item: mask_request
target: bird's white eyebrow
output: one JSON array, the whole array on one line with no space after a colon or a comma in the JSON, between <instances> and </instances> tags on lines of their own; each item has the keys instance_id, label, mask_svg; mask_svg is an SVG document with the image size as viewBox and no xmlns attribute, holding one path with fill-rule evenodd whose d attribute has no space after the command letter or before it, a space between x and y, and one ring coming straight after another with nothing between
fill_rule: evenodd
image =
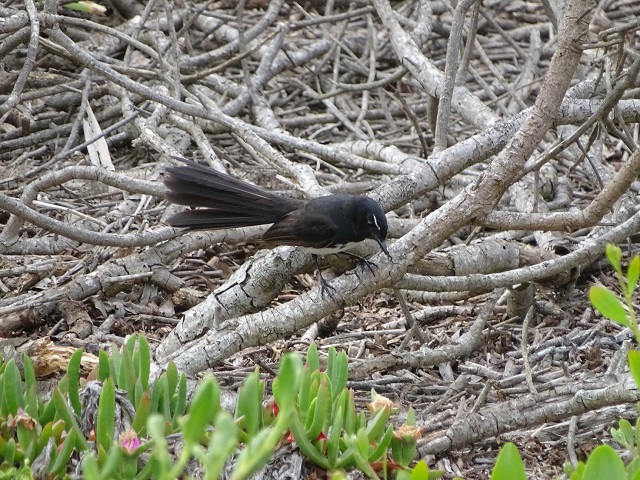
<instances>
[{"instance_id":1,"label":"bird's white eyebrow","mask_svg":"<svg viewBox=\"0 0 640 480\"><path fill-rule=\"evenodd\" d=\"M374 223L378 231L380 231L380 228L378 224L377 219L375 215L371 215L373 216Z\"/></svg>"}]
</instances>

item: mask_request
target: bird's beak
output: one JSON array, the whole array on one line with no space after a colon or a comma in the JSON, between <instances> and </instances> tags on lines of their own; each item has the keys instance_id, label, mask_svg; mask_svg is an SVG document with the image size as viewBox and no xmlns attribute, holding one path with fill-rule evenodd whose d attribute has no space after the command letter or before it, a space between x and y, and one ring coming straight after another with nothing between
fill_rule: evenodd
<instances>
[{"instance_id":1,"label":"bird's beak","mask_svg":"<svg viewBox=\"0 0 640 480\"><path fill-rule=\"evenodd\" d=\"M374 238L379 245L381 249L385 254L387 257L391 259L392 258L389 252L388 251L386 244L384 241L376 236Z\"/></svg>"}]
</instances>

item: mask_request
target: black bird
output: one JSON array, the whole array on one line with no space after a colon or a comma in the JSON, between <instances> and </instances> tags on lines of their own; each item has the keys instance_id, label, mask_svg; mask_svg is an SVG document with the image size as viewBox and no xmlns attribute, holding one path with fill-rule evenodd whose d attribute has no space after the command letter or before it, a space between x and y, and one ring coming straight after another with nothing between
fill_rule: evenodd
<instances>
[{"instance_id":1,"label":"black bird","mask_svg":"<svg viewBox=\"0 0 640 480\"><path fill-rule=\"evenodd\" d=\"M183 211L168 218L167 222L172 226L193 229L220 229L268 224L273 224L261 237L262 241L273 246L281 245L300 246L314 254L325 254L341 252L366 239L374 239L386 255L390 257L385 243L388 227L384 212L379 204L371 198L346 194L337 194L312 199L308 201L293 199L268 191L191 161L186 162L181 166L167 167L164 182L167 189L166 198L173 203L195 207L205 207L201 209Z\"/></svg>"}]
</instances>

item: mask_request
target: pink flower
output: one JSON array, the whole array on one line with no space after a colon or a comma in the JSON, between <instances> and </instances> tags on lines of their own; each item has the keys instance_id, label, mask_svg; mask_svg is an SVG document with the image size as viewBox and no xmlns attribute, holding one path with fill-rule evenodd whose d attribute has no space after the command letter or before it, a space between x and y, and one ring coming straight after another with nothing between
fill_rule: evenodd
<instances>
[{"instance_id":1,"label":"pink flower","mask_svg":"<svg viewBox=\"0 0 640 480\"><path fill-rule=\"evenodd\" d=\"M120 439L120 445L128 455L132 455L135 450L141 446L141 443L137 436L136 431L129 429L121 434Z\"/></svg>"}]
</instances>

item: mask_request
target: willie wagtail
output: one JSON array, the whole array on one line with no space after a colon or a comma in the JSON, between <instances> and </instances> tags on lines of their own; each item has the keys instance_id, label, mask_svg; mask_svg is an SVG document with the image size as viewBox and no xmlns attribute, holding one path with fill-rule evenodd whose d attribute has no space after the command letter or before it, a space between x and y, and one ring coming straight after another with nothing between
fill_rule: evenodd
<instances>
[{"instance_id":1,"label":"willie wagtail","mask_svg":"<svg viewBox=\"0 0 640 480\"><path fill-rule=\"evenodd\" d=\"M167 189L166 198L173 203L195 207L205 207L201 209L183 211L168 218L167 223L175 227L185 227L191 229L220 229L268 224L274 224L260 237L266 244L274 246L280 245L301 246L313 254L325 254L341 252L366 239L374 239L386 255L390 257L385 242L388 226L384 212L379 204L371 198L346 194L336 194L312 199L308 201L293 199L265 190L194 162L182 160L184 165L167 167L164 182Z\"/></svg>"}]
</instances>

